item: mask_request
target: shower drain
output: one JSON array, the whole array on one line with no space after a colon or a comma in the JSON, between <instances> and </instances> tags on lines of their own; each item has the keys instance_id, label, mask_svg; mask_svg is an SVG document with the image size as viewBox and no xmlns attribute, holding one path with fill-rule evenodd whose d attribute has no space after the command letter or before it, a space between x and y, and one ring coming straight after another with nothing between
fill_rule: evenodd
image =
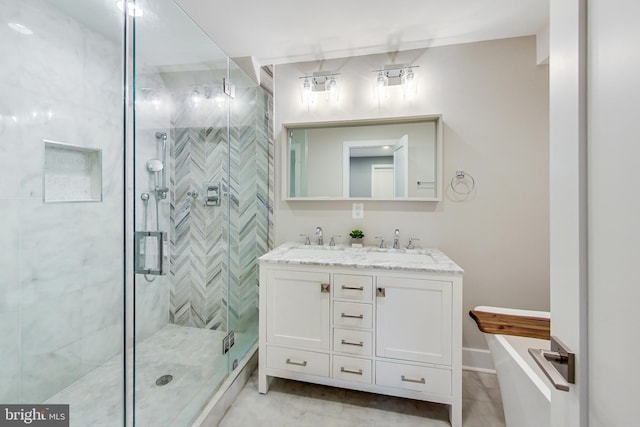
<instances>
[{"instance_id":1,"label":"shower drain","mask_svg":"<svg viewBox=\"0 0 640 427\"><path fill-rule=\"evenodd\" d=\"M173 377L172 375L168 374L166 375L164 375L158 378L155 383L159 386L163 386L167 384L172 381Z\"/></svg>"}]
</instances>

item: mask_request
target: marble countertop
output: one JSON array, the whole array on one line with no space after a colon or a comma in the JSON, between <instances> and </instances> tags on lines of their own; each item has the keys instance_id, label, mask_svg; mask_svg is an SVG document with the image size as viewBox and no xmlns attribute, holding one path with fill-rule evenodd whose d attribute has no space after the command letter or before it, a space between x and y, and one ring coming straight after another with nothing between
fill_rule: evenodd
<instances>
[{"instance_id":1,"label":"marble countertop","mask_svg":"<svg viewBox=\"0 0 640 427\"><path fill-rule=\"evenodd\" d=\"M326 266L332 266L389 270L441 273L463 274L463 269L456 264L446 255L438 249L383 249L376 247L353 248L345 245L327 246L305 245L293 242L288 242L281 245L259 258L260 263L281 264L292 264Z\"/></svg>"}]
</instances>

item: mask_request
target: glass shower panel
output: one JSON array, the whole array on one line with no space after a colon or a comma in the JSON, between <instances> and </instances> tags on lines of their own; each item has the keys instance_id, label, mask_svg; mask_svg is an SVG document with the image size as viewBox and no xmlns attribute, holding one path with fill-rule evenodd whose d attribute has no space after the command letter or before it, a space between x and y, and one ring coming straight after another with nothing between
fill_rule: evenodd
<instances>
[{"instance_id":1,"label":"glass shower panel","mask_svg":"<svg viewBox=\"0 0 640 427\"><path fill-rule=\"evenodd\" d=\"M228 122L229 98L224 94L223 83L227 75L227 57L172 0L160 0L145 3L144 15L135 18L135 171L136 231L148 233L168 233L168 270L162 274L135 274L135 392L134 399L135 425L180 427L190 425L227 375L227 357L221 349L228 330L226 288L228 273ZM157 269L158 241L145 237L138 246L145 254L138 257L138 266L145 270Z\"/></svg>"},{"instance_id":2,"label":"glass shower panel","mask_svg":"<svg viewBox=\"0 0 640 427\"><path fill-rule=\"evenodd\" d=\"M122 425L124 417L123 319L124 295L124 195L123 48L124 14L111 3L81 0L44 1L40 0L0 0L0 204L0 403L70 404L70 425L80 427L95 424Z\"/></svg>"},{"instance_id":3,"label":"glass shower panel","mask_svg":"<svg viewBox=\"0 0 640 427\"><path fill-rule=\"evenodd\" d=\"M229 329L235 332L235 346L231 349L229 361L231 371L248 352L257 341L258 333L258 275L257 258L268 251L269 213L268 175L269 171L269 143L268 132L270 96L234 63L230 61L229 72L230 80L235 90L235 97L231 100L230 119L230 199L229 220L230 262L229 279L227 288L229 304Z\"/></svg>"}]
</instances>

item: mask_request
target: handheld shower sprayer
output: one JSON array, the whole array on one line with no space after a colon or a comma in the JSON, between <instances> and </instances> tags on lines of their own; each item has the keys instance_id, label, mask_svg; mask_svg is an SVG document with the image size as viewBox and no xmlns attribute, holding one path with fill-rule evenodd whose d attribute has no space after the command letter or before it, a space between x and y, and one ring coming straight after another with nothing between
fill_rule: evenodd
<instances>
[{"instance_id":1,"label":"handheld shower sprayer","mask_svg":"<svg viewBox=\"0 0 640 427\"><path fill-rule=\"evenodd\" d=\"M148 215L147 212L148 208L148 204L150 197L149 193L143 192L140 196L144 206L143 213L143 230L147 230L147 219Z\"/></svg>"},{"instance_id":2,"label":"handheld shower sprayer","mask_svg":"<svg viewBox=\"0 0 640 427\"><path fill-rule=\"evenodd\" d=\"M162 184L160 180L160 174L164 169L163 162L159 159L149 159L146 164L146 167L149 172L154 174L155 187L156 195L162 188ZM159 198L164 198L163 196Z\"/></svg>"}]
</instances>

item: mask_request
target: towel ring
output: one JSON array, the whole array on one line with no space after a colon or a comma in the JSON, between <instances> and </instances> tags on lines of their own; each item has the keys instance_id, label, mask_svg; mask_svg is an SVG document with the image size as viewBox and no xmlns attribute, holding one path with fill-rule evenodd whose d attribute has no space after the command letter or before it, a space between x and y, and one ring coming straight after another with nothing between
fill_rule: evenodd
<instances>
[{"instance_id":1,"label":"towel ring","mask_svg":"<svg viewBox=\"0 0 640 427\"><path fill-rule=\"evenodd\" d=\"M462 195L469 195L474 190L475 186L475 181L473 177L469 174L459 170L455 175L452 179L450 185L451 189L456 193ZM455 188L464 182L466 186L466 191L460 191ZM463 181L468 177L470 181L470 185L465 181Z\"/></svg>"}]
</instances>

